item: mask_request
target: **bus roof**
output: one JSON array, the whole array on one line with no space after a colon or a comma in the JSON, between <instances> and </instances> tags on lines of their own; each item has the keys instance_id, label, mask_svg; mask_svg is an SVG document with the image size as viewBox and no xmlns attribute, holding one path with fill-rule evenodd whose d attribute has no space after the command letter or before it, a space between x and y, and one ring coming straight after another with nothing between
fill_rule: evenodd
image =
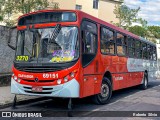
<instances>
[{"instance_id":1,"label":"bus roof","mask_svg":"<svg viewBox=\"0 0 160 120\"><path fill-rule=\"evenodd\" d=\"M110 23L104 21L100 19L86 13L82 11L78 10L61 10L57 9L59 10L41 10L34 12L28 13L21 16L20 16L18 20L24 17L34 14L46 12L73 12L77 13L78 18L83 18L81 19L86 18L91 19L91 20L96 22L102 25L103 26L105 26L117 31L121 33L126 34L126 35L134 38L140 40L149 44L155 45L155 43L149 41L144 38L143 38L132 33L128 31L114 25Z\"/></svg>"}]
</instances>

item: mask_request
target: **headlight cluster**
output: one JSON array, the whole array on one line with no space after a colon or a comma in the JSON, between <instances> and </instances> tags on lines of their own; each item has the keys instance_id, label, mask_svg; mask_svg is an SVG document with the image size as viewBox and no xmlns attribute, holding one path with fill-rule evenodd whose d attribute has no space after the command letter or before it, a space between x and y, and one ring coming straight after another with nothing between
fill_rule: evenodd
<instances>
[{"instance_id":1,"label":"headlight cluster","mask_svg":"<svg viewBox=\"0 0 160 120\"><path fill-rule=\"evenodd\" d=\"M13 74L12 77L14 80L20 83L21 81L21 79L17 77L17 76Z\"/></svg>"},{"instance_id":2,"label":"headlight cluster","mask_svg":"<svg viewBox=\"0 0 160 120\"><path fill-rule=\"evenodd\" d=\"M71 80L76 76L77 70L75 70L63 78L62 79L58 79L57 82L58 86L59 85L63 83L65 83ZM21 79L17 77L17 76L13 74L12 77L16 82L20 83L21 81Z\"/></svg>"},{"instance_id":3,"label":"headlight cluster","mask_svg":"<svg viewBox=\"0 0 160 120\"><path fill-rule=\"evenodd\" d=\"M57 82L57 84L61 84L64 80L64 83L69 81L74 78L77 72L77 70L74 70L74 71L70 73L70 74L66 76L62 79L58 79Z\"/></svg>"}]
</instances>

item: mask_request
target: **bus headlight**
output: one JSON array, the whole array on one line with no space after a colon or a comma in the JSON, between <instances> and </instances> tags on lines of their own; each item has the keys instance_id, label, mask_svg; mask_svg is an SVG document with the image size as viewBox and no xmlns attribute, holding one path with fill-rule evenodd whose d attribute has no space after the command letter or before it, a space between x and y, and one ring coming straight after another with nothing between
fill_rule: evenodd
<instances>
[{"instance_id":1,"label":"bus headlight","mask_svg":"<svg viewBox=\"0 0 160 120\"><path fill-rule=\"evenodd\" d=\"M78 70L75 70L70 73L70 74L63 78L64 82L67 82L71 80L75 77Z\"/></svg>"},{"instance_id":2,"label":"bus headlight","mask_svg":"<svg viewBox=\"0 0 160 120\"><path fill-rule=\"evenodd\" d=\"M13 78L16 82L17 78L18 80L17 76L13 76Z\"/></svg>"},{"instance_id":3,"label":"bus headlight","mask_svg":"<svg viewBox=\"0 0 160 120\"><path fill-rule=\"evenodd\" d=\"M17 80L20 84L21 80L19 77Z\"/></svg>"},{"instance_id":4,"label":"bus headlight","mask_svg":"<svg viewBox=\"0 0 160 120\"><path fill-rule=\"evenodd\" d=\"M62 80L60 79L58 79L57 82L57 84L61 84Z\"/></svg>"},{"instance_id":5,"label":"bus headlight","mask_svg":"<svg viewBox=\"0 0 160 120\"><path fill-rule=\"evenodd\" d=\"M66 83L68 81L68 77L65 77L64 80Z\"/></svg>"}]
</instances>

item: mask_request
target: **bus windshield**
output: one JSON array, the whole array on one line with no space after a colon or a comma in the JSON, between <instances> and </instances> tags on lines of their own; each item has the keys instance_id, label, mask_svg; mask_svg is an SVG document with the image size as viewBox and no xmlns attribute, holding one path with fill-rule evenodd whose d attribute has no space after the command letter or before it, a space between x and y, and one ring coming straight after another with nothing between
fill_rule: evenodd
<instances>
[{"instance_id":1,"label":"bus windshield","mask_svg":"<svg viewBox=\"0 0 160 120\"><path fill-rule=\"evenodd\" d=\"M79 54L78 35L78 31L77 27L61 27L58 32L56 36L54 36L54 33L55 27L53 28L34 29L30 29L18 31L18 36L16 53L16 57L15 61L17 62L21 62L44 63L59 63L72 61L78 58Z\"/></svg>"}]
</instances>

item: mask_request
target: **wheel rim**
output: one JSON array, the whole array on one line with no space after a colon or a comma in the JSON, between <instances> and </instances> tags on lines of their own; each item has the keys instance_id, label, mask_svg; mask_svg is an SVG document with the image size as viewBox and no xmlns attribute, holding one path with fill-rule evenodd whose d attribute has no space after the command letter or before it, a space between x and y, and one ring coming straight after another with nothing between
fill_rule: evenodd
<instances>
[{"instance_id":1,"label":"wheel rim","mask_svg":"<svg viewBox=\"0 0 160 120\"><path fill-rule=\"evenodd\" d=\"M109 86L105 84L102 84L101 91L101 96L104 98L108 96L109 94Z\"/></svg>"}]
</instances>

